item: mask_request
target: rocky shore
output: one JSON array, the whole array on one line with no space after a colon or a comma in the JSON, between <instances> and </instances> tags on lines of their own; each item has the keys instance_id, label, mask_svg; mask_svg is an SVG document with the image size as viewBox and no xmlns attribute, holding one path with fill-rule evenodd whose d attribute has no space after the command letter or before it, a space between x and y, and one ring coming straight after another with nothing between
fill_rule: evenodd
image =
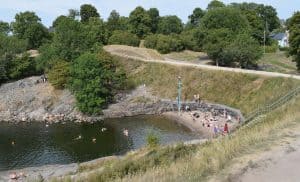
<instances>
[{"instance_id":1,"label":"rocky shore","mask_svg":"<svg viewBox=\"0 0 300 182\"><path fill-rule=\"evenodd\" d=\"M0 90L0 121L13 122L21 122L42 121L50 123L59 122L69 121L82 122L94 122L103 119L102 117L94 117L86 116L78 111L75 107L75 99L73 95L67 90L56 90L52 87L50 83L42 83L39 76L24 79L14 82L1 85Z\"/></svg>"},{"instance_id":2,"label":"rocky shore","mask_svg":"<svg viewBox=\"0 0 300 182\"><path fill-rule=\"evenodd\" d=\"M96 117L87 116L78 111L75 106L75 97L67 90L55 90L48 82L44 83L40 82L40 77L32 77L10 83L4 84L0 87L0 121L13 122L28 122L35 121L53 123L70 121L79 122L94 122L108 118L117 118L134 116L139 115L146 115L161 114L165 112L177 111L177 103L170 100L161 99L152 95L146 86L141 86L128 93L121 93L116 96L116 103L110 105L107 109L103 110L103 115ZM226 112L233 116L239 116L243 121L243 117L240 111L226 106L216 104L189 102L183 103L183 107L188 106L190 110L197 110L201 112L212 112L217 115L222 114L226 109Z\"/></svg>"}]
</instances>

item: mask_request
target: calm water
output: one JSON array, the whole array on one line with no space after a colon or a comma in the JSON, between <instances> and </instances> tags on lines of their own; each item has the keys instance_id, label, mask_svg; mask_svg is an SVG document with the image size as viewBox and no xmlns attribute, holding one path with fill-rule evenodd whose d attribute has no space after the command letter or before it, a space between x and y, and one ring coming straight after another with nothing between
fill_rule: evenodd
<instances>
[{"instance_id":1,"label":"calm water","mask_svg":"<svg viewBox=\"0 0 300 182\"><path fill-rule=\"evenodd\" d=\"M174 122L159 116L140 116L138 117L106 120L104 123L90 124L77 124L71 123L63 125L61 124L55 124L48 127L44 124L38 123L27 123L17 124L0 123L0 171L5 170L29 167L53 164L64 164L87 161L101 157L118 154L123 154L129 150L140 148L146 144L145 139L148 133L152 131L159 135L162 144L178 141L185 141L200 138L201 136L191 132L186 128ZM123 128L129 129L129 137L123 135ZM82 136L82 140L73 140L80 135ZM100 130L104 127L108 129L104 133ZM92 138L96 138L96 143L92 143ZM12 145L12 141L15 141L15 145Z\"/></svg>"}]
</instances>

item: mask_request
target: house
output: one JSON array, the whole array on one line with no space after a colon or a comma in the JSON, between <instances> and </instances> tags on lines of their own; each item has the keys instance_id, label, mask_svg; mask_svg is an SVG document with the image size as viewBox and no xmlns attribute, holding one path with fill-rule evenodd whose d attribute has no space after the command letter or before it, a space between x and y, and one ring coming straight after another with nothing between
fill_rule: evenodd
<instances>
[{"instance_id":1,"label":"house","mask_svg":"<svg viewBox=\"0 0 300 182\"><path fill-rule=\"evenodd\" d=\"M287 32L283 33L277 33L269 36L271 37L271 38L278 41L278 45L281 47L289 47L288 36L289 38L289 33Z\"/></svg>"}]
</instances>

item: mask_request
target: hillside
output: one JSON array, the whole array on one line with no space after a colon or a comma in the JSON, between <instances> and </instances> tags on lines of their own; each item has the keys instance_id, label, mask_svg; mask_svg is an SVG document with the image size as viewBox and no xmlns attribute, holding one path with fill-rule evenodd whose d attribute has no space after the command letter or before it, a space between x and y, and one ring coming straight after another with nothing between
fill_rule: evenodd
<instances>
[{"instance_id":1,"label":"hillside","mask_svg":"<svg viewBox=\"0 0 300 182\"><path fill-rule=\"evenodd\" d=\"M182 95L184 100L193 100L193 95L200 94L201 100L223 104L240 109L245 114L247 114L258 107L263 105L283 95L290 90L296 87L300 84L299 80L289 78L273 77L239 73L221 70L220 71L201 68L196 69L192 66L184 66L173 64L159 64L166 61L155 62L134 60L127 58L129 54L123 49L122 55L119 51L121 48L112 50L109 48L105 47L106 50L115 55L118 55L117 59L124 67L133 85L138 86L136 85L146 84L156 96L169 99L175 99L177 95L177 77L182 76L183 88ZM128 48L131 50L140 50L140 48Z\"/></svg>"}]
</instances>

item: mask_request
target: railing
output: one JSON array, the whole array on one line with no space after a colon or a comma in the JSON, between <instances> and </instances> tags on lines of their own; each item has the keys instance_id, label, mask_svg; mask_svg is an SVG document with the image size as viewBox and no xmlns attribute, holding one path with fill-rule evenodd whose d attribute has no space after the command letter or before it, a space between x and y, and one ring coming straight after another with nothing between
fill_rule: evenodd
<instances>
[{"instance_id":1,"label":"railing","mask_svg":"<svg viewBox=\"0 0 300 182\"><path fill-rule=\"evenodd\" d=\"M253 120L259 116L263 115L270 112L271 111L281 106L291 100L292 98L300 93L300 87L298 87L293 90L289 92L283 96L276 100L266 105L255 110L249 114L244 118L246 118L244 122L245 124Z\"/></svg>"}]
</instances>

